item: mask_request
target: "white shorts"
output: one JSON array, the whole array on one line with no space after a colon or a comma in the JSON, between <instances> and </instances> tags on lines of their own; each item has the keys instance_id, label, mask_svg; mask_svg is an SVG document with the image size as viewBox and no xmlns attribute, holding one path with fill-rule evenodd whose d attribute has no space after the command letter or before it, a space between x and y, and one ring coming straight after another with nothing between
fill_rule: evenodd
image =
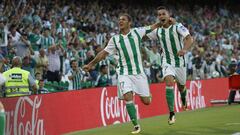
<instances>
[{"instance_id":1,"label":"white shorts","mask_svg":"<svg viewBox=\"0 0 240 135\"><path fill-rule=\"evenodd\" d=\"M120 99L124 99L123 95L131 91L134 93L135 93L142 97L146 97L150 96L149 84L148 83L147 76L143 73L144 74L134 75L119 75L118 78L118 98Z\"/></svg>"},{"instance_id":2,"label":"white shorts","mask_svg":"<svg viewBox=\"0 0 240 135\"><path fill-rule=\"evenodd\" d=\"M170 75L174 76L177 82L181 84L181 85L185 85L186 83L186 67L175 67L171 65L167 64L165 64L165 66L164 64L162 68L163 76L163 80L166 76Z\"/></svg>"}]
</instances>

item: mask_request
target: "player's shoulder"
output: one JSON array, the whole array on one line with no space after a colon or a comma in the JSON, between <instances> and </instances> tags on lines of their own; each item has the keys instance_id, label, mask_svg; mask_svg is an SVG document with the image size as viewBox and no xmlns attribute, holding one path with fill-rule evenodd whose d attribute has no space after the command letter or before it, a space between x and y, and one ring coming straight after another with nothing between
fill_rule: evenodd
<instances>
[{"instance_id":1,"label":"player's shoulder","mask_svg":"<svg viewBox=\"0 0 240 135\"><path fill-rule=\"evenodd\" d=\"M133 31L139 31L149 29L147 28L151 26L143 26L141 27L135 27L130 30Z\"/></svg>"},{"instance_id":2,"label":"player's shoulder","mask_svg":"<svg viewBox=\"0 0 240 135\"><path fill-rule=\"evenodd\" d=\"M119 34L115 34L111 36L110 40L111 40L115 39L119 37Z\"/></svg>"},{"instance_id":3,"label":"player's shoulder","mask_svg":"<svg viewBox=\"0 0 240 135\"><path fill-rule=\"evenodd\" d=\"M184 25L180 22L177 22L173 25L177 27L182 27Z\"/></svg>"},{"instance_id":4,"label":"player's shoulder","mask_svg":"<svg viewBox=\"0 0 240 135\"><path fill-rule=\"evenodd\" d=\"M178 31L187 32L189 30L181 23L177 23L175 24Z\"/></svg>"},{"instance_id":5,"label":"player's shoulder","mask_svg":"<svg viewBox=\"0 0 240 135\"><path fill-rule=\"evenodd\" d=\"M135 27L131 28L131 31L138 31L142 29L144 27Z\"/></svg>"},{"instance_id":6,"label":"player's shoulder","mask_svg":"<svg viewBox=\"0 0 240 135\"><path fill-rule=\"evenodd\" d=\"M113 43L118 41L120 38L120 34L115 33L117 34L112 35L109 41L109 42Z\"/></svg>"}]
</instances>

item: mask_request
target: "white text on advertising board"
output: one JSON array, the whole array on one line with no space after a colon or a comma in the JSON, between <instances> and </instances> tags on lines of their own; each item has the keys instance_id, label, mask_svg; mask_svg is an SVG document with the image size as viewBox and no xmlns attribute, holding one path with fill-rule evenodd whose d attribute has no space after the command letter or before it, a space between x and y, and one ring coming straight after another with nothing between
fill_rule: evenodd
<instances>
[{"instance_id":1,"label":"white text on advertising board","mask_svg":"<svg viewBox=\"0 0 240 135\"><path fill-rule=\"evenodd\" d=\"M6 116L6 135L44 135L46 134L44 128L44 120L38 117L39 110L41 105L42 99L37 96L35 96L33 100L26 96L24 97L20 97L17 102L14 110L7 111L6 114L7 118Z\"/></svg>"}]
</instances>

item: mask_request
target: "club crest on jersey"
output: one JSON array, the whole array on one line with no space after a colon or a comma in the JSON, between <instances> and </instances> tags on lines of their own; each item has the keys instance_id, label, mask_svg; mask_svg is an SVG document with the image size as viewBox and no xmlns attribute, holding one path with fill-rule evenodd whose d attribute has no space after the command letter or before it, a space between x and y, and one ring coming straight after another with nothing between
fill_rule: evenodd
<instances>
[{"instance_id":1,"label":"club crest on jersey","mask_svg":"<svg viewBox=\"0 0 240 135\"><path fill-rule=\"evenodd\" d=\"M180 29L185 32L186 31L188 30L183 26L181 26Z\"/></svg>"}]
</instances>

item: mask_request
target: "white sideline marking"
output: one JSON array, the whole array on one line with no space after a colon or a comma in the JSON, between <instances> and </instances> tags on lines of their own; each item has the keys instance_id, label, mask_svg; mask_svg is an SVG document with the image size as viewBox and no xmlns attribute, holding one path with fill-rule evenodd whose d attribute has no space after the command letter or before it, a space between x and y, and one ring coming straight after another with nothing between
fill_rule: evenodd
<instances>
[{"instance_id":1,"label":"white sideline marking","mask_svg":"<svg viewBox=\"0 0 240 135\"><path fill-rule=\"evenodd\" d=\"M240 125L240 123L227 123L224 125Z\"/></svg>"},{"instance_id":2,"label":"white sideline marking","mask_svg":"<svg viewBox=\"0 0 240 135\"><path fill-rule=\"evenodd\" d=\"M240 135L240 132L235 132L237 133L231 134L234 135Z\"/></svg>"}]
</instances>

